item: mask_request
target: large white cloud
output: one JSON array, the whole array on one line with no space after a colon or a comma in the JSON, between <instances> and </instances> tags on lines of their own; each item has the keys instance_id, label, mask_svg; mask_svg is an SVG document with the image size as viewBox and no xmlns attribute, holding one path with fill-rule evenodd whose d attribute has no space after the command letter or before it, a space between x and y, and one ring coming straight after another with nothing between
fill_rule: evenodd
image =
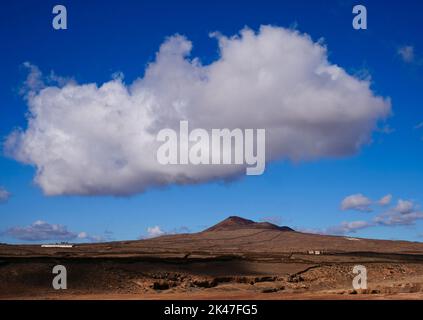
<instances>
[{"instance_id":1,"label":"large white cloud","mask_svg":"<svg viewBox=\"0 0 423 320\"><path fill-rule=\"evenodd\" d=\"M39 70L33 69L27 84L36 83L38 88L30 88L26 95L29 107L28 129L11 133L6 143L6 150L17 160L37 167L35 181L47 195L78 194L126 195L142 192L151 187L176 183L194 183L228 178L246 171L239 166L211 166L203 165L161 166L156 160L157 143L155 138L158 131L166 127L177 128L180 120L189 120L190 128L266 128L266 159L270 161L279 159L304 160L351 155L370 140L370 136L378 121L390 114L390 100L375 96L367 80L359 80L348 74L340 67L329 62L325 46L296 31L263 25L257 33L247 28L231 38L215 34L219 44L219 59L208 65L202 65L199 59L189 57L192 45L185 37L177 35L170 37L162 44L154 62L148 65L144 76L128 86L119 77L99 86L93 83L81 84L70 81L61 86L43 85L34 77Z\"/></svg>"}]
</instances>

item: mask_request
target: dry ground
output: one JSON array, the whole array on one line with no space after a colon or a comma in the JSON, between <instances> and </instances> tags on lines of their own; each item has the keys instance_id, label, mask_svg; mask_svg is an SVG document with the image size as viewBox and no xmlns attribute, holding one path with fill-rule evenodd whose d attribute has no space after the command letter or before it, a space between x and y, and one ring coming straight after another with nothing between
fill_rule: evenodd
<instances>
[{"instance_id":1,"label":"dry ground","mask_svg":"<svg viewBox=\"0 0 423 320\"><path fill-rule=\"evenodd\" d=\"M167 236L147 240L78 245L73 248L42 248L38 246L22 246L0 245L0 299L317 299L423 299L423 244L403 241L385 241L316 235L296 232L268 224L260 224L231 218L202 233ZM68 289L57 291L52 289L52 267L58 264L66 265L68 276ZM357 292L352 288L353 268L357 264L364 265L368 272L368 289ZM321 255L308 254L308 250L319 250Z\"/></svg>"}]
</instances>

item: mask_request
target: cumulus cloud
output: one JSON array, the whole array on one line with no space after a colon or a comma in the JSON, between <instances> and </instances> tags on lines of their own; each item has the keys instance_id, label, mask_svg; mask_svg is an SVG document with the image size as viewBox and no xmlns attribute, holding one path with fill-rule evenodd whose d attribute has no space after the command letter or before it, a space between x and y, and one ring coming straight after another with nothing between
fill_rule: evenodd
<instances>
[{"instance_id":1,"label":"cumulus cloud","mask_svg":"<svg viewBox=\"0 0 423 320\"><path fill-rule=\"evenodd\" d=\"M0 186L0 204L4 203L8 201L11 195L12 194L5 189L5 188Z\"/></svg>"},{"instance_id":2,"label":"cumulus cloud","mask_svg":"<svg viewBox=\"0 0 423 320\"><path fill-rule=\"evenodd\" d=\"M85 232L80 232L78 233L70 231L66 226L59 224L51 224L47 222L39 220L28 226L24 227L12 227L1 233L1 235L11 237L19 240L30 241L64 241L81 240L93 242L105 241L109 237L96 236L90 235Z\"/></svg>"},{"instance_id":3,"label":"cumulus cloud","mask_svg":"<svg viewBox=\"0 0 423 320\"><path fill-rule=\"evenodd\" d=\"M345 197L341 203L341 209L344 210L355 210L367 212L373 211L370 207L372 203L372 200L371 200L362 194L361 193L359 194L355 194Z\"/></svg>"},{"instance_id":4,"label":"cumulus cloud","mask_svg":"<svg viewBox=\"0 0 423 320\"><path fill-rule=\"evenodd\" d=\"M103 235L93 235L89 234L86 232L82 232L78 233L77 238L79 240L85 242L103 242L112 241L113 239L113 233L109 231L105 231Z\"/></svg>"},{"instance_id":5,"label":"cumulus cloud","mask_svg":"<svg viewBox=\"0 0 423 320\"><path fill-rule=\"evenodd\" d=\"M354 233L359 230L367 228L374 225L373 224L373 223L366 221L353 221L349 222L342 222L340 225L327 228L325 231L326 234L330 234L341 235L347 234Z\"/></svg>"},{"instance_id":6,"label":"cumulus cloud","mask_svg":"<svg viewBox=\"0 0 423 320\"><path fill-rule=\"evenodd\" d=\"M405 214L401 214L397 212L393 211L389 211L380 215L375 218L375 222L380 225L390 226L403 225L411 225L415 224L416 220L423 219L423 212L417 211L413 211Z\"/></svg>"},{"instance_id":7,"label":"cumulus cloud","mask_svg":"<svg viewBox=\"0 0 423 320\"><path fill-rule=\"evenodd\" d=\"M396 206L385 212L376 217L375 217L374 221L378 224L387 226L406 225L413 225L418 220L423 218L423 212L419 210L417 205L412 201L399 199Z\"/></svg>"},{"instance_id":8,"label":"cumulus cloud","mask_svg":"<svg viewBox=\"0 0 423 320\"><path fill-rule=\"evenodd\" d=\"M414 47L412 46L403 46L398 49L398 54L404 62L409 63L413 62L415 58Z\"/></svg>"},{"instance_id":9,"label":"cumulus cloud","mask_svg":"<svg viewBox=\"0 0 423 320\"><path fill-rule=\"evenodd\" d=\"M417 220L423 219L423 213L417 204L410 200L399 199L395 205L379 214L375 216L369 221L362 221L342 222L341 224L329 227L325 229L313 230L303 230L304 232L308 232L322 234L331 234L340 235L352 233L369 227L378 226L387 226L391 227L409 225L414 225ZM356 195L353 195L344 199L345 203L345 208L351 208L363 211L368 211L369 205L373 202L360 194ZM382 206L388 206L392 200L392 195L390 193L379 200L378 204Z\"/></svg>"},{"instance_id":10,"label":"cumulus cloud","mask_svg":"<svg viewBox=\"0 0 423 320\"><path fill-rule=\"evenodd\" d=\"M85 239L89 236L88 235L86 232L80 232L77 236L77 238L81 239Z\"/></svg>"},{"instance_id":11,"label":"cumulus cloud","mask_svg":"<svg viewBox=\"0 0 423 320\"><path fill-rule=\"evenodd\" d=\"M395 208L394 209L395 212L402 214L407 214L411 212L415 209L415 205L412 201L399 199Z\"/></svg>"},{"instance_id":12,"label":"cumulus cloud","mask_svg":"<svg viewBox=\"0 0 423 320\"><path fill-rule=\"evenodd\" d=\"M160 236L165 234L165 232L161 230L162 229L158 226L153 226L155 227L148 227L147 229L147 233L149 238L156 237Z\"/></svg>"},{"instance_id":13,"label":"cumulus cloud","mask_svg":"<svg viewBox=\"0 0 423 320\"><path fill-rule=\"evenodd\" d=\"M77 234L68 230L67 227L59 224L50 224L44 221L37 220L29 226L25 227L14 227L7 230L2 234L21 240L32 241L55 240L68 241L77 238Z\"/></svg>"},{"instance_id":14,"label":"cumulus cloud","mask_svg":"<svg viewBox=\"0 0 423 320\"><path fill-rule=\"evenodd\" d=\"M164 235L171 235L176 234L189 233L191 232L189 228L185 226L177 227L167 231L162 230L160 226L154 226L152 227L148 227L147 230L147 236L143 235L139 237L139 239L152 238Z\"/></svg>"},{"instance_id":15,"label":"cumulus cloud","mask_svg":"<svg viewBox=\"0 0 423 320\"><path fill-rule=\"evenodd\" d=\"M80 84L70 81L55 85L46 85L37 67L27 65L31 70L26 86L29 111L27 130L18 130L10 134L5 144L5 151L16 160L37 167L35 181L47 195L77 194L82 195L128 195L144 191L152 187L174 184L198 183L218 179L227 179L246 172L243 165L160 165L155 158L159 144L156 140L157 132L164 128L178 129L180 120L188 120L191 128L242 128L266 128L266 161L289 159L295 161L347 156L356 153L362 145L368 143L378 122L390 115L390 100L373 94L369 81L350 76L343 68L328 61L326 47L320 42L315 42L307 35L291 29L263 25L258 32L245 28L237 35L228 37L215 33L219 48L219 59L205 66L199 59L190 57L192 44L185 36L176 35L168 38L161 46L154 61L146 68L145 75L127 86L120 75L101 85L93 83Z\"/></svg>"},{"instance_id":16,"label":"cumulus cloud","mask_svg":"<svg viewBox=\"0 0 423 320\"><path fill-rule=\"evenodd\" d=\"M378 204L382 206L386 206L390 204L392 200L392 196L393 195L389 194L381 198L378 202Z\"/></svg>"},{"instance_id":17,"label":"cumulus cloud","mask_svg":"<svg viewBox=\"0 0 423 320\"><path fill-rule=\"evenodd\" d=\"M338 225L332 226L326 228L318 229L306 229L298 228L302 232L318 234L327 235L344 235L348 234L355 233L359 230L367 228L375 225L375 223L373 222L358 220L359 221L342 222Z\"/></svg>"},{"instance_id":18,"label":"cumulus cloud","mask_svg":"<svg viewBox=\"0 0 423 320\"><path fill-rule=\"evenodd\" d=\"M355 194L348 196L344 198L341 204L341 210L356 210L360 211L369 212L373 211L371 207L372 204L377 204L381 206L388 206L391 202L393 197L390 193L382 197L378 201L374 201L360 193L359 194ZM411 205L407 201L399 200L398 205L405 207Z\"/></svg>"}]
</instances>

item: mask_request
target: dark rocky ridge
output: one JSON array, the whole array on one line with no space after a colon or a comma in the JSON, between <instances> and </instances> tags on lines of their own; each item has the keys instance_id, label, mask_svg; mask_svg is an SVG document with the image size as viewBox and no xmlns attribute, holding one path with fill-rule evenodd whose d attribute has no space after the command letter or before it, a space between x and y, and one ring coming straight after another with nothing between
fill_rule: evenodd
<instances>
[{"instance_id":1,"label":"dark rocky ridge","mask_svg":"<svg viewBox=\"0 0 423 320\"><path fill-rule=\"evenodd\" d=\"M222 231L242 229L260 229L269 230L290 231L294 231L293 229L287 226L278 226L274 224L267 222L255 222L251 220L243 218L236 216L231 216L226 219L215 225L203 231L203 232Z\"/></svg>"}]
</instances>

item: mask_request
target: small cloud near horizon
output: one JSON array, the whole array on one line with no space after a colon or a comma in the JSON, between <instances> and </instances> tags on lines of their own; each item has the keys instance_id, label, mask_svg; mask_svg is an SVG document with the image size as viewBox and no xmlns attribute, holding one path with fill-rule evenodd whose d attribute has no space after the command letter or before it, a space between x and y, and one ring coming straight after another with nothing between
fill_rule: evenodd
<instances>
[{"instance_id":1,"label":"small cloud near horizon","mask_svg":"<svg viewBox=\"0 0 423 320\"><path fill-rule=\"evenodd\" d=\"M414 62L415 58L414 46L408 45L406 46L400 47L397 52L398 54L404 62L409 63L410 63Z\"/></svg>"},{"instance_id":2,"label":"small cloud near horizon","mask_svg":"<svg viewBox=\"0 0 423 320\"><path fill-rule=\"evenodd\" d=\"M423 212L419 210L417 205L412 201L399 199L396 206L374 218L374 222L379 225L388 226L393 226L414 225L416 221L423 218Z\"/></svg>"},{"instance_id":3,"label":"small cloud near horizon","mask_svg":"<svg viewBox=\"0 0 423 320\"><path fill-rule=\"evenodd\" d=\"M0 233L0 235L10 237L19 240L32 242L53 241L79 241L100 242L112 240L110 231L103 236L91 235L86 232L75 232L68 230L67 226L59 224L51 224L41 220L37 220L30 225L24 227L18 226L12 227Z\"/></svg>"},{"instance_id":4,"label":"small cloud near horizon","mask_svg":"<svg viewBox=\"0 0 423 320\"><path fill-rule=\"evenodd\" d=\"M5 189L6 188L0 186L0 204L5 203L10 199L11 195L11 193Z\"/></svg>"},{"instance_id":5,"label":"small cloud near horizon","mask_svg":"<svg viewBox=\"0 0 423 320\"><path fill-rule=\"evenodd\" d=\"M357 232L357 231L371 227L380 226L391 227L415 225L417 220L423 219L423 211L419 210L419 206L414 201L399 199L395 205L379 214L369 221L357 220L359 221L341 222L340 224L321 229L306 229L298 228L297 231L320 234L331 235L344 235ZM343 201L341 208L347 210L351 209L368 212L371 211L369 207L373 202L368 198L360 194L357 194L346 197ZM376 203L383 207L385 207L391 204L393 196L391 194L387 194L377 201Z\"/></svg>"},{"instance_id":6,"label":"small cloud near horizon","mask_svg":"<svg viewBox=\"0 0 423 320\"><path fill-rule=\"evenodd\" d=\"M158 237L164 235L169 235L178 234L189 233L192 231L187 226L183 226L171 229L172 230L166 231L162 230L161 226L155 225L157 226L149 227L147 229L147 235L142 235L137 238L140 239L148 239Z\"/></svg>"},{"instance_id":7,"label":"small cloud near horizon","mask_svg":"<svg viewBox=\"0 0 423 320\"><path fill-rule=\"evenodd\" d=\"M365 212L370 212L373 210L369 207L372 205L372 200L360 193L356 194L354 194L346 197L342 200L341 204L341 208L343 211L350 210L355 210Z\"/></svg>"},{"instance_id":8,"label":"small cloud near horizon","mask_svg":"<svg viewBox=\"0 0 423 320\"><path fill-rule=\"evenodd\" d=\"M392 200L392 196L391 194L387 194L378 201L378 204L382 206L386 206L390 204Z\"/></svg>"}]
</instances>

